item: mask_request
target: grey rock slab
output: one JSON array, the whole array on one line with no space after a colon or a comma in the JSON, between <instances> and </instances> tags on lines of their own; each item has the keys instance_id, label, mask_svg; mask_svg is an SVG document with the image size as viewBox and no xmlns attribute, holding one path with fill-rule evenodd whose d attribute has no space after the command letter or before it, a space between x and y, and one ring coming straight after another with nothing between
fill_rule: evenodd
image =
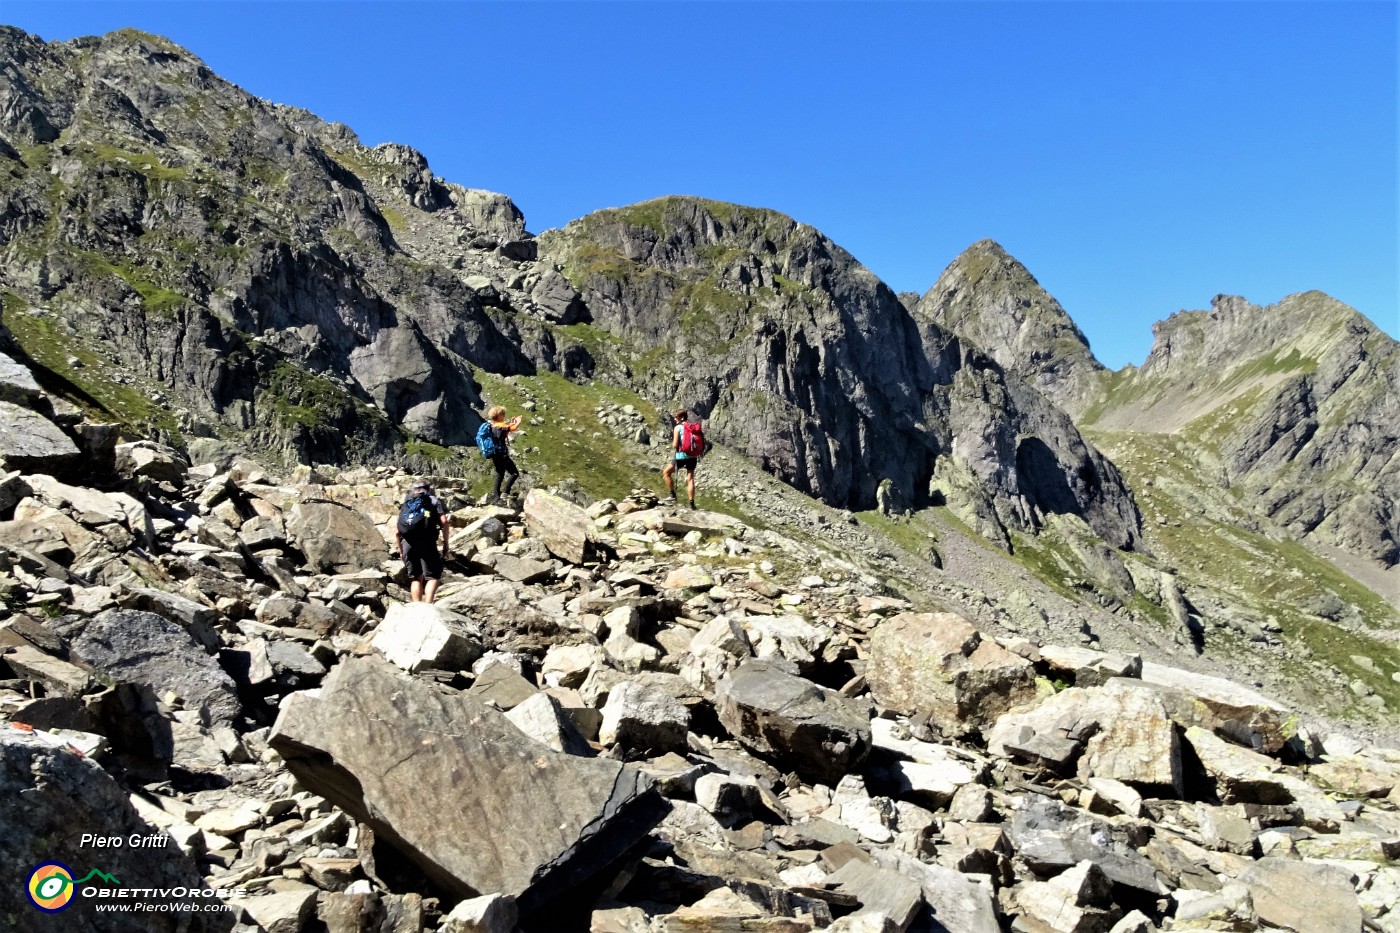
<instances>
[{"instance_id":1,"label":"grey rock slab","mask_svg":"<svg viewBox=\"0 0 1400 933\"><path fill-rule=\"evenodd\" d=\"M300 502L291 508L286 517L287 538L303 553L310 571L331 574L345 574L376 567L389 556L386 540L372 521L362 512L334 502L324 501Z\"/></svg>"},{"instance_id":2,"label":"grey rock slab","mask_svg":"<svg viewBox=\"0 0 1400 933\"><path fill-rule=\"evenodd\" d=\"M29 369L6 354L0 353L0 401L17 404L26 407L34 408L42 403L44 394Z\"/></svg>"},{"instance_id":3,"label":"grey rock slab","mask_svg":"<svg viewBox=\"0 0 1400 933\"><path fill-rule=\"evenodd\" d=\"M371 646L394 664L411 672L427 669L452 671L467 670L485 652L479 634L466 617L434 604L417 602L403 603L393 602L389 606L384 619L375 631L370 641Z\"/></svg>"},{"instance_id":4,"label":"grey rock slab","mask_svg":"<svg viewBox=\"0 0 1400 933\"><path fill-rule=\"evenodd\" d=\"M824 880L824 885L857 898L862 905L857 914L873 914L890 918L897 930L906 930L924 902L920 883L897 871L852 858Z\"/></svg>"},{"instance_id":5,"label":"grey rock slab","mask_svg":"<svg viewBox=\"0 0 1400 933\"><path fill-rule=\"evenodd\" d=\"M595 753L568 716L564 713L556 699L543 692L537 692L504 713L505 718L531 738L554 750L574 755L591 756Z\"/></svg>"},{"instance_id":6,"label":"grey rock slab","mask_svg":"<svg viewBox=\"0 0 1400 933\"><path fill-rule=\"evenodd\" d=\"M943 929L951 933L1000 933L1001 929L990 880L980 881L953 869L922 862L914 856L892 850L877 850L872 853L876 863L914 880L920 885L924 899L931 910L936 929Z\"/></svg>"},{"instance_id":7,"label":"grey rock slab","mask_svg":"<svg viewBox=\"0 0 1400 933\"><path fill-rule=\"evenodd\" d=\"M295 884L286 889L260 894L237 900L238 906L252 918L262 933L301 933L306 923L315 913L318 889L309 885Z\"/></svg>"},{"instance_id":8,"label":"grey rock slab","mask_svg":"<svg viewBox=\"0 0 1400 933\"><path fill-rule=\"evenodd\" d=\"M162 698L173 691L187 709L196 710L208 724L230 725L242 710L233 680L184 628L160 615L134 610L112 609L91 618L65 617L52 623L53 629L67 641L72 657L118 681L149 685Z\"/></svg>"},{"instance_id":9,"label":"grey rock slab","mask_svg":"<svg viewBox=\"0 0 1400 933\"><path fill-rule=\"evenodd\" d=\"M1160 896L1168 892L1151 863L1130 846L1114 838L1109 824L1067 807L1055 800L1037 797L1024 799L1022 807L1014 812L1009 833L1019 855L1036 871L1065 869L1087 860L1095 863L1112 882Z\"/></svg>"},{"instance_id":10,"label":"grey rock slab","mask_svg":"<svg viewBox=\"0 0 1400 933\"><path fill-rule=\"evenodd\" d=\"M523 506L523 518L529 535L543 542L551 554L573 564L583 564L592 556L593 548L592 530L594 522L583 509L564 499L533 488L526 496Z\"/></svg>"},{"instance_id":11,"label":"grey rock slab","mask_svg":"<svg viewBox=\"0 0 1400 933\"><path fill-rule=\"evenodd\" d=\"M495 573L506 580L517 583L528 584L546 579L554 572L554 565L549 562L506 554L497 554L492 556L491 565Z\"/></svg>"},{"instance_id":12,"label":"grey rock slab","mask_svg":"<svg viewBox=\"0 0 1400 933\"><path fill-rule=\"evenodd\" d=\"M611 689L602 710L599 740L604 745L619 745L629 751L659 754L671 751L680 752L686 750L686 738L690 721L690 710L673 695L660 687L625 680Z\"/></svg>"},{"instance_id":13,"label":"grey rock slab","mask_svg":"<svg viewBox=\"0 0 1400 933\"><path fill-rule=\"evenodd\" d=\"M376 836L414 861L432 881L460 898L495 892L515 896L526 913L606 867L644 837L666 812L665 802L641 773L612 760L566 756L526 738L500 713L472 698L405 676L384 662L354 658L342 662L315 693L296 694L286 700L269 739L300 783L371 826Z\"/></svg>"},{"instance_id":14,"label":"grey rock slab","mask_svg":"<svg viewBox=\"0 0 1400 933\"><path fill-rule=\"evenodd\" d=\"M78 447L59 427L39 413L6 401L0 401L0 466L5 470L18 470L25 473L50 473L61 471L75 462L80 454Z\"/></svg>"},{"instance_id":15,"label":"grey rock slab","mask_svg":"<svg viewBox=\"0 0 1400 933\"><path fill-rule=\"evenodd\" d=\"M870 722L872 711L867 701L849 698L790 673L766 661L746 660L716 685L715 701L722 724L741 744L785 769L791 769L810 782L833 784L864 761L871 748Z\"/></svg>"},{"instance_id":16,"label":"grey rock slab","mask_svg":"<svg viewBox=\"0 0 1400 933\"><path fill-rule=\"evenodd\" d=\"M1290 724L1295 718L1281 704L1255 691L1227 679L1204 675L1152 663L1143 663L1141 681L1184 693L1200 702L1169 705L1175 718L1184 726L1200 725L1239 743L1270 754L1277 753L1293 734Z\"/></svg>"},{"instance_id":17,"label":"grey rock slab","mask_svg":"<svg viewBox=\"0 0 1400 933\"><path fill-rule=\"evenodd\" d=\"M188 462L177 450L165 445L143 440L117 445L115 449L116 468L121 475L130 478L146 477L159 482L165 482L177 487L183 484L189 468Z\"/></svg>"},{"instance_id":18,"label":"grey rock slab","mask_svg":"<svg viewBox=\"0 0 1400 933\"><path fill-rule=\"evenodd\" d=\"M518 909L513 898L507 895L489 894L459 902L443 919L438 933L513 933L518 919Z\"/></svg>"},{"instance_id":19,"label":"grey rock slab","mask_svg":"<svg viewBox=\"0 0 1400 933\"><path fill-rule=\"evenodd\" d=\"M1246 868L1239 879L1248 889L1258 917L1271 925L1300 933L1356 933L1361 929L1363 916L1348 870L1338 866L1280 858L1262 858Z\"/></svg>"}]
</instances>

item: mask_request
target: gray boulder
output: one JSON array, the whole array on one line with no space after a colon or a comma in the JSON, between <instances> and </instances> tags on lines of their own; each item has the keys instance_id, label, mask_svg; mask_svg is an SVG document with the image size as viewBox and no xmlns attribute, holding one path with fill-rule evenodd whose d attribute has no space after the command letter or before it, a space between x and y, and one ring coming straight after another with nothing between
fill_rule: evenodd
<instances>
[{"instance_id":1,"label":"gray boulder","mask_svg":"<svg viewBox=\"0 0 1400 933\"><path fill-rule=\"evenodd\" d=\"M157 614L134 610L112 609L91 618L68 616L52 623L52 628L66 640L72 657L115 680L148 685L162 698L172 692L187 709L197 710L208 724L230 725L241 709L233 680L183 627Z\"/></svg>"},{"instance_id":2,"label":"gray boulder","mask_svg":"<svg viewBox=\"0 0 1400 933\"><path fill-rule=\"evenodd\" d=\"M876 703L903 713L926 712L943 730L958 733L986 728L1001 714L1035 696L1034 667L1029 661L1002 648L955 613L903 613L881 623L872 634L867 678Z\"/></svg>"},{"instance_id":3,"label":"gray boulder","mask_svg":"<svg viewBox=\"0 0 1400 933\"><path fill-rule=\"evenodd\" d=\"M1167 894L1167 889L1149 861L1126 843L1114 837L1110 824L1068 807L1053 798L1029 797L1015 813L1010 828L1009 835L1020 857L1036 872L1047 873L1068 869L1086 860L1094 862L1113 883L1157 895Z\"/></svg>"},{"instance_id":4,"label":"gray boulder","mask_svg":"<svg viewBox=\"0 0 1400 933\"><path fill-rule=\"evenodd\" d=\"M340 504L326 501L300 502L292 508L285 519L288 539L304 554L309 570L329 574L345 574L376 567L388 557L386 541L372 521L363 514Z\"/></svg>"},{"instance_id":5,"label":"gray boulder","mask_svg":"<svg viewBox=\"0 0 1400 933\"><path fill-rule=\"evenodd\" d=\"M523 515L529 535L542 541L553 555L574 564L583 564L592 554L591 519L583 509L561 498L533 488L527 495L523 507Z\"/></svg>"},{"instance_id":6,"label":"gray boulder","mask_svg":"<svg viewBox=\"0 0 1400 933\"><path fill-rule=\"evenodd\" d=\"M715 699L721 723L741 744L780 767L797 772L805 781L833 785L863 762L871 750L870 705L865 701L848 698L789 672L770 662L750 659L745 661L716 685Z\"/></svg>"},{"instance_id":7,"label":"gray boulder","mask_svg":"<svg viewBox=\"0 0 1400 933\"><path fill-rule=\"evenodd\" d=\"M74 463L80 454L79 449L61 429L42 415L8 401L0 401L0 469L21 471L27 473L51 473L60 472Z\"/></svg>"},{"instance_id":8,"label":"gray boulder","mask_svg":"<svg viewBox=\"0 0 1400 933\"><path fill-rule=\"evenodd\" d=\"M382 662L350 658L330 674L317 694L295 694L286 701L269 739L300 783L371 826L376 836L410 858L435 883L459 898L494 892L514 896L526 914L604 868L640 841L665 813L665 803L641 773L612 760L568 756L529 740L497 711L464 694L449 692L403 675Z\"/></svg>"},{"instance_id":9,"label":"gray boulder","mask_svg":"<svg viewBox=\"0 0 1400 933\"><path fill-rule=\"evenodd\" d=\"M1351 878L1351 872L1342 866L1277 858L1263 858L1248 866L1239 879L1248 888L1257 916L1270 925L1302 933L1354 933L1362 928L1363 916Z\"/></svg>"}]
</instances>

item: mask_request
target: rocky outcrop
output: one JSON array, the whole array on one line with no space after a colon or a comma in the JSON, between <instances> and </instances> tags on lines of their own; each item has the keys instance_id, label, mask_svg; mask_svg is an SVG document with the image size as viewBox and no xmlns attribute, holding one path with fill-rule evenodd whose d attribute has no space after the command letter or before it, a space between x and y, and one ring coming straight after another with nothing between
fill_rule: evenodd
<instances>
[{"instance_id":1,"label":"rocky outcrop","mask_svg":"<svg viewBox=\"0 0 1400 933\"><path fill-rule=\"evenodd\" d=\"M641 385L647 394L693 407L703 414L715 439L743 452L769 472L831 504L871 509L883 482L889 489L886 499L900 508L924 506L948 491L933 484L938 471L969 470L994 522L1003 528L1034 529L1045 513L1077 513L1115 547L1133 547L1141 533L1136 508L1116 469L1081 438L1068 417L994 360L929 319L912 315L889 288L818 231L773 212L690 198L668 198L597 213L541 236L541 254L559 263L580 289L594 324L624 341L649 365L623 366L621 376Z\"/></svg>"},{"instance_id":2,"label":"rocky outcrop","mask_svg":"<svg viewBox=\"0 0 1400 933\"><path fill-rule=\"evenodd\" d=\"M1097 398L1106 371L1090 351L1088 341L1058 302L1041 287L1029 271L993 240L981 240L964 251L943 272L912 309L917 318L929 320L983 350L1007 371L1016 373L1070 414L1076 416Z\"/></svg>"}]
</instances>

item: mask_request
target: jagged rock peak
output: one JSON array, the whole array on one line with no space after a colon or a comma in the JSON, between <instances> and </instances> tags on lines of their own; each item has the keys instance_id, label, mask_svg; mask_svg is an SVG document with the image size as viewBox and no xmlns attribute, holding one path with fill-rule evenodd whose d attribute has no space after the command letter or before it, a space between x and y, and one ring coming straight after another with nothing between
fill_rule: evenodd
<instances>
[{"instance_id":1,"label":"jagged rock peak","mask_svg":"<svg viewBox=\"0 0 1400 933\"><path fill-rule=\"evenodd\" d=\"M1074 415L1086 408L1104 369L1091 353L1088 341L1059 303L1042 288L1034 276L998 243L985 238L972 244L949 265L915 307L917 316L931 320L984 350L1006 369L1017 373Z\"/></svg>"},{"instance_id":2,"label":"jagged rock peak","mask_svg":"<svg viewBox=\"0 0 1400 933\"><path fill-rule=\"evenodd\" d=\"M1154 347L1140 370L1117 373L1103 398L1083 414L1082 420L1104 430L1178 435L1201 446L1224 467L1233 488L1250 492L1262 513L1297 537L1338 546L1391 566L1400 560L1400 459L1395 454L1400 423L1400 345L1346 304L1314 290L1285 297L1274 306L1260 307L1236 296L1216 296L1209 311L1182 311L1154 326Z\"/></svg>"},{"instance_id":3,"label":"jagged rock peak","mask_svg":"<svg viewBox=\"0 0 1400 933\"><path fill-rule=\"evenodd\" d=\"M1357 310L1320 291L1312 290L1287 296L1274 305L1258 306L1239 296L1219 294L1212 298L1210 310L1182 310L1153 325L1154 345L1141 370L1146 374L1167 373L1182 367L1223 374L1260 356L1276 355L1281 358L1296 353L1300 361L1318 359L1340 344L1358 340L1395 343Z\"/></svg>"}]
</instances>

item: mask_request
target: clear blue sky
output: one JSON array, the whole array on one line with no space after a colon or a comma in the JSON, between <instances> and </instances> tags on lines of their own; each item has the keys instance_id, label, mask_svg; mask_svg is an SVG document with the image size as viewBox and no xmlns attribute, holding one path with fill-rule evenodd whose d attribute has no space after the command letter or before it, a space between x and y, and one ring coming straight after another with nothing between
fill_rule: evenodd
<instances>
[{"instance_id":1,"label":"clear blue sky","mask_svg":"<svg viewBox=\"0 0 1400 933\"><path fill-rule=\"evenodd\" d=\"M624 3L5 2L0 20L54 40L131 26L167 36L252 93L346 123L369 145L391 140L419 148L440 177L512 196L536 233L597 209L669 194L692 194L780 210L827 233L897 290L924 292L959 251L983 236L999 240L1068 309L1107 366L1141 361L1151 344L1150 323L1226 291L1262 304L1315 287L1351 304L1393 335L1400 335L1400 186L1397 182L1397 4L1393 2Z\"/></svg>"}]
</instances>

